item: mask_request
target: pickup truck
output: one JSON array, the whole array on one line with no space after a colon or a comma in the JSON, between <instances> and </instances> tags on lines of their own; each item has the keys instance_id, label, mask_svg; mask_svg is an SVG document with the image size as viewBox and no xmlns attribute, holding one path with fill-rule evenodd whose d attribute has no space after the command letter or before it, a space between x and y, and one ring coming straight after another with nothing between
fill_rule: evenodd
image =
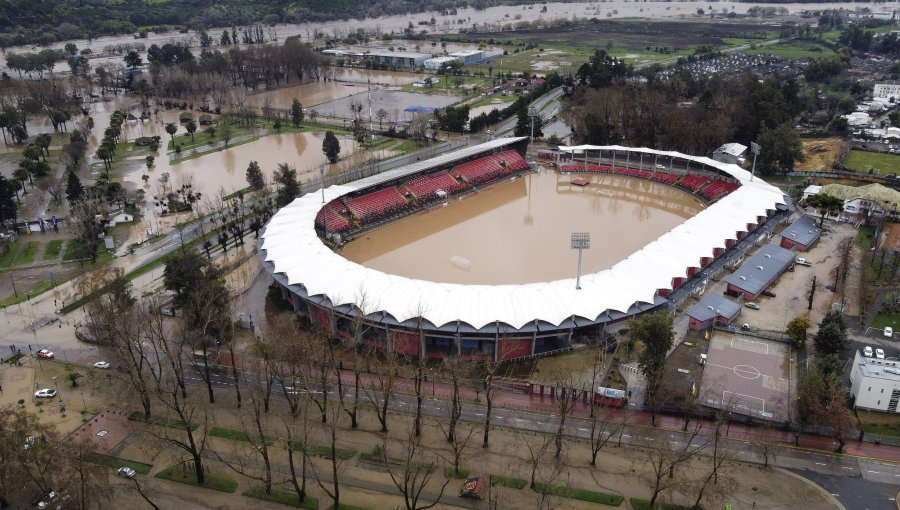
<instances>
[{"instance_id":1,"label":"pickup truck","mask_svg":"<svg viewBox=\"0 0 900 510\"><path fill-rule=\"evenodd\" d=\"M794 261L797 265L806 266L810 266L813 264L804 258L798 258Z\"/></svg>"}]
</instances>

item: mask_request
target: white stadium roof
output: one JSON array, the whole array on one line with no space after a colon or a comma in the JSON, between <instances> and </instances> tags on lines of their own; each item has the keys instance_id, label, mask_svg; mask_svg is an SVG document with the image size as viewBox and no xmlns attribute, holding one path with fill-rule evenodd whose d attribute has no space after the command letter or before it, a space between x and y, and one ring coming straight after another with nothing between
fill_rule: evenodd
<instances>
[{"instance_id":1,"label":"white stadium roof","mask_svg":"<svg viewBox=\"0 0 900 510\"><path fill-rule=\"evenodd\" d=\"M267 225L261 240L264 260L273 264L275 273L283 273L289 285L302 285L309 296L326 296L334 306L358 304L364 298L366 315L384 311L401 323L420 315L438 327L459 321L478 329L494 323L503 323L518 329L537 320L558 326L572 317L581 317L594 321L606 311L626 312L635 305L655 303L657 289L671 289L673 278L686 276L687 267L699 267L701 257L711 257L715 248L724 248L726 239L735 239L737 233L786 201L781 190L757 178L751 182L749 173L735 165L678 153L617 146L578 146L559 149L573 152L613 150L674 157L712 166L740 181L741 187L610 268L581 277L581 290L576 290L574 278L548 282L513 285L465 285L418 280L377 271L346 259L323 244L314 229L314 219L322 206L320 193L311 193L296 199L277 213ZM328 188L324 191L328 201L385 180L383 175ZM496 140L462 150L469 155L515 142L516 138ZM430 159L411 166L422 169L435 164ZM455 153L439 157L443 162L458 159ZM391 173L406 174L411 170L406 167Z\"/></svg>"}]
</instances>

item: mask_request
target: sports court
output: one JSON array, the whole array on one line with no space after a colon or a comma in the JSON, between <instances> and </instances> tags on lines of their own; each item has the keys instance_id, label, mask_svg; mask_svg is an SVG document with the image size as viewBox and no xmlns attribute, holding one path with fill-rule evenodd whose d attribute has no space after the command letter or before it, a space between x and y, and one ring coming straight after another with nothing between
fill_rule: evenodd
<instances>
[{"instance_id":1,"label":"sports court","mask_svg":"<svg viewBox=\"0 0 900 510\"><path fill-rule=\"evenodd\" d=\"M735 413L777 421L788 421L789 386L791 382L788 344L737 334L717 332L712 338L702 379L699 397L701 404L716 408L729 409Z\"/></svg>"}]
</instances>

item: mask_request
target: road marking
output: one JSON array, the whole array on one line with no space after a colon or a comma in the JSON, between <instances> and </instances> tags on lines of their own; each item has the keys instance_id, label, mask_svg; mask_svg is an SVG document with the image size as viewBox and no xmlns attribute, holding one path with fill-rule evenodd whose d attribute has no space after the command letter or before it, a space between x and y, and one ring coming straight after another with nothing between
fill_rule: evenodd
<instances>
[{"instance_id":1,"label":"road marking","mask_svg":"<svg viewBox=\"0 0 900 510\"><path fill-rule=\"evenodd\" d=\"M480 417L485 415L482 413L475 413L475 415Z\"/></svg>"},{"instance_id":2,"label":"road marking","mask_svg":"<svg viewBox=\"0 0 900 510\"><path fill-rule=\"evenodd\" d=\"M646 440L652 441L656 440L653 438L647 437L643 438Z\"/></svg>"},{"instance_id":3,"label":"road marking","mask_svg":"<svg viewBox=\"0 0 900 510\"><path fill-rule=\"evenodd\" d=\"M825 463L815 462L816 466L817 465L825 466L826 465Z\"/></svg>"},{"instance_id":4,"label":"road marking","mask_svg":"<svg viewBox=\"0 0 900 510\"><path fill-rule=\"evenodd\" d=\"M855 468L844 466L841 468L848 470L852 470ZM898 476L900 476L899 474Z\"/></svg>"},{"instance_id":5,"label":"road marking","mask_svg":"<svg viewBox=\"0 0 900 510\"><path fill-rule=\"evenodd\" d=\"M875 474L880 474L880 472L876 471L868 470L868 472Z\"/></svg>"},{"instance_id":6,"label":"road marking","mask_svg":"<svg viewBox=\"0 0 900 510\"><path fill-rule=\"evenodd\" d=\"M626 437L630 438L631 436L627 434L621 434L622 437Z\"/></svg>"},{"instance_id":7,"label":"road marking","mask_svg":"<svg viewBox=\"0 0 900 510\"><path fill-rule=\"evenodd\" d=\"M584 432L588 431L589 429L584 428L580 428L577 430Z\"/></svg>"}]
</instances>

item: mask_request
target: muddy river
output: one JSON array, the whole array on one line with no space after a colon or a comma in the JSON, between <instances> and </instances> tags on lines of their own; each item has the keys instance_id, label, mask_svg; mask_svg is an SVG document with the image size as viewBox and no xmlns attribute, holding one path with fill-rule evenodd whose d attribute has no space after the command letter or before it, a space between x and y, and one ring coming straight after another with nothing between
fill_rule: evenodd
<instances>
[{"instance_id":1,"label":"muddy river","mask_svg":"<svg viewBox=\"0 0 900 510\"><path fill-rule=\"evenodd\" d=\"M576 230L592 234L592 248L584 252L583 273L595 272L610 267L700 211L703 205L684 191L655 183L621 176L559 175L547 169L498 185L479 194L391 224L371 232L345 246L340 254L351 260L382 271L418 279L462 284L505 284L539 282L575 277L577 253L570 248L570 234ZM571 184L571 178L588 179L589 185L582 187Z\"/></svg>"}]
</instances>

